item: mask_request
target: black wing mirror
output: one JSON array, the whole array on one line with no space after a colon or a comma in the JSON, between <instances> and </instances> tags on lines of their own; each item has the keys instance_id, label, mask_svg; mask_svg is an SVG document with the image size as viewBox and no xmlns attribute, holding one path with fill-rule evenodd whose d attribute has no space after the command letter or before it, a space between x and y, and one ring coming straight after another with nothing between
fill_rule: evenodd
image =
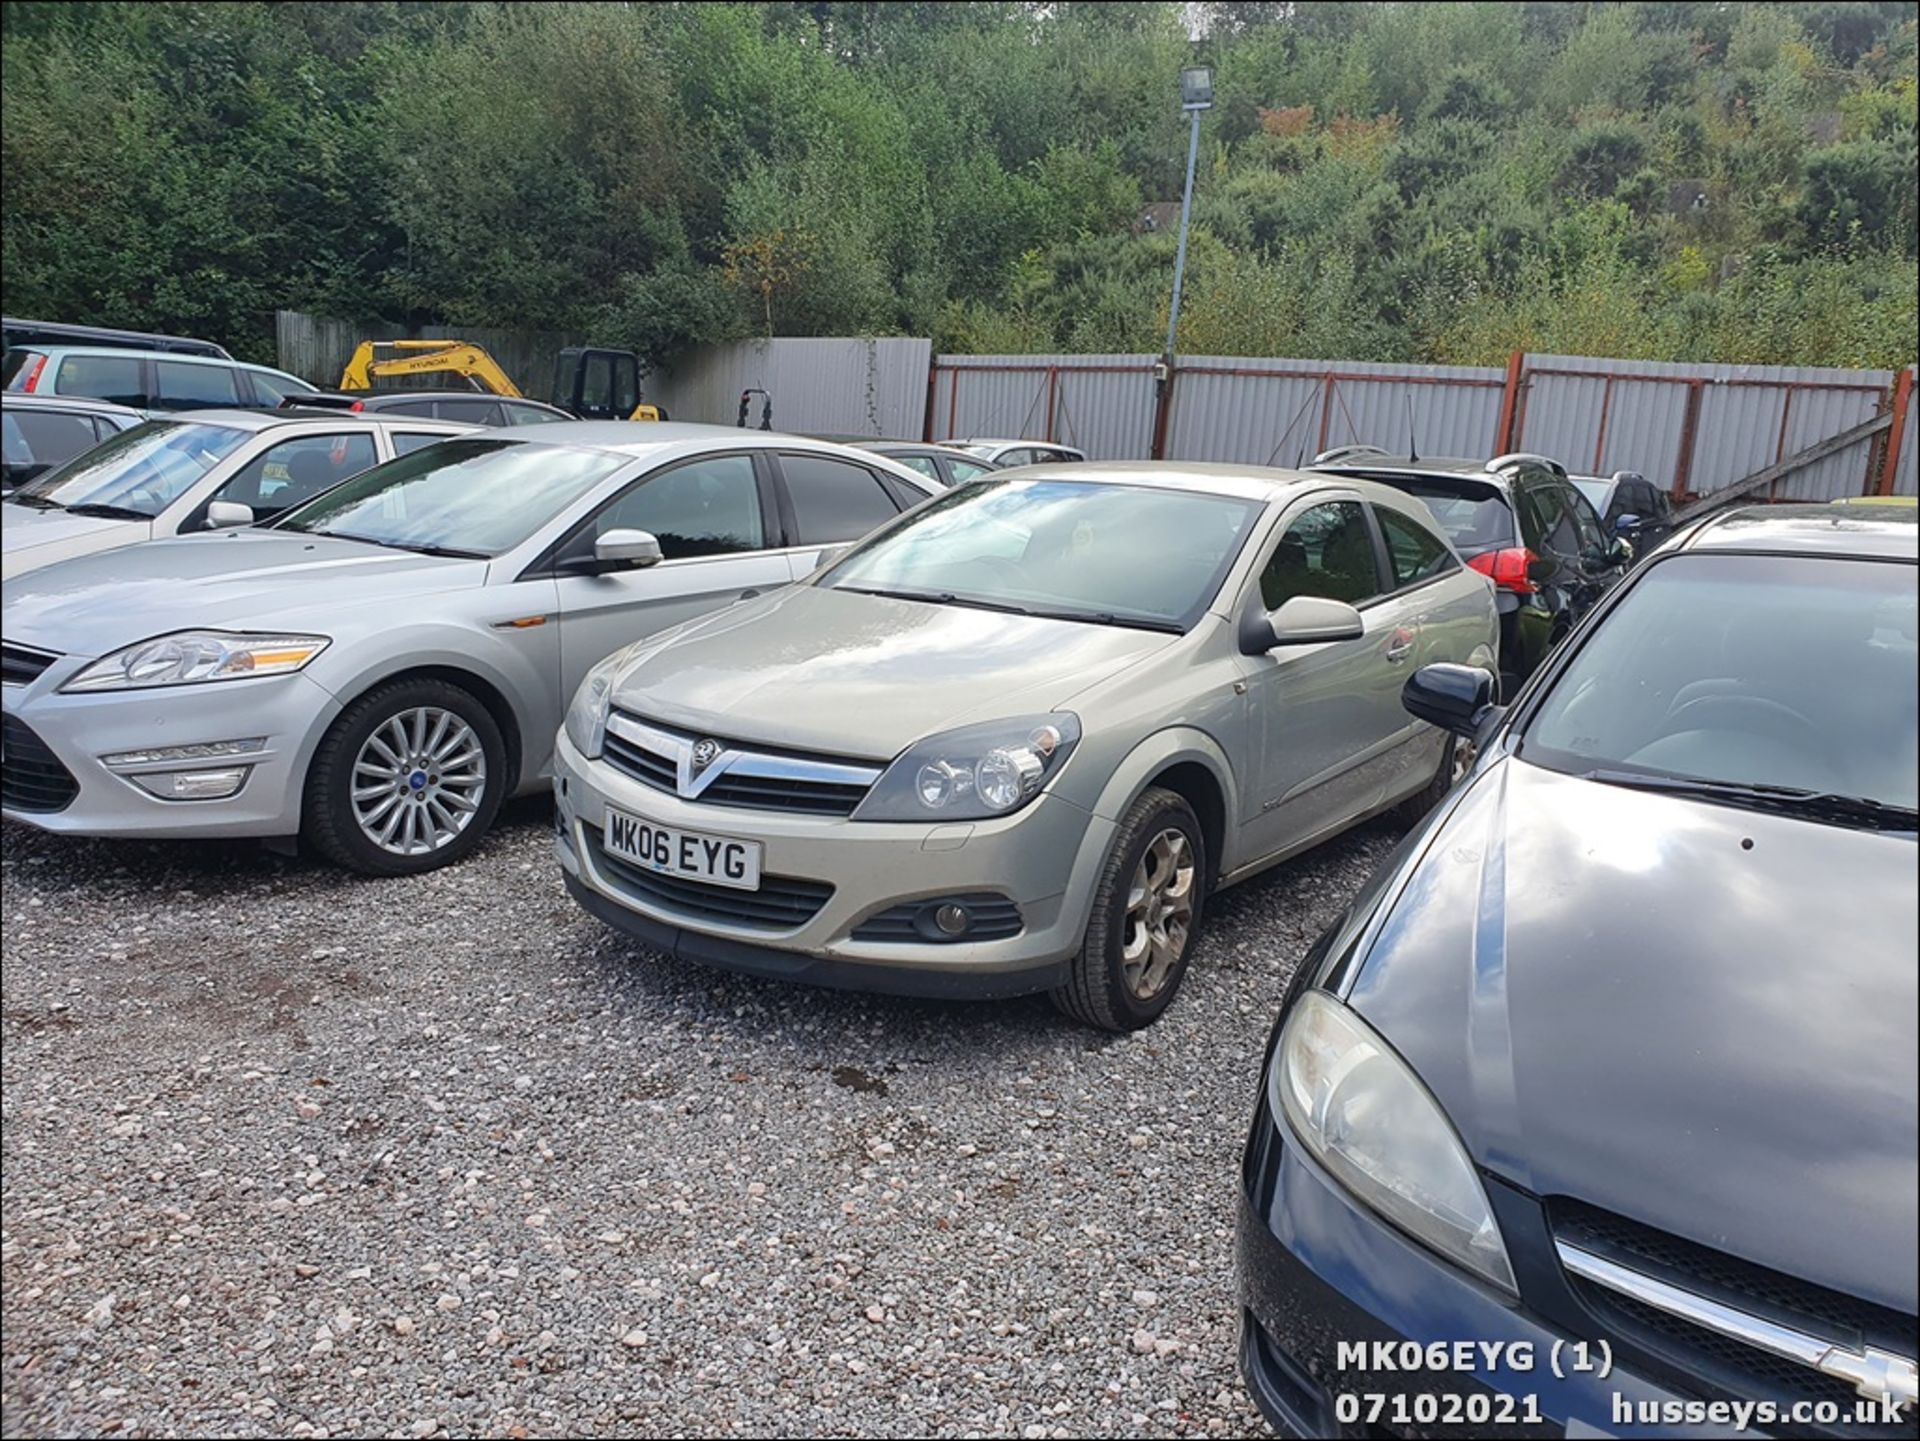
<instances>
[{"instance_id":1,"label":"black wing mirror","mask_svg":"<svg viewBox=\"0 0 1920 1441\"><path fill-rule=\"evenodd\" d=\"M1474 735L1490 717L1494 709L1496 678L1483 668L1452 663L1436 663L1421 667L1408 678L1402 690L1402 705L1411 715L1459 735Z\"/></svg>"}]
</instances>

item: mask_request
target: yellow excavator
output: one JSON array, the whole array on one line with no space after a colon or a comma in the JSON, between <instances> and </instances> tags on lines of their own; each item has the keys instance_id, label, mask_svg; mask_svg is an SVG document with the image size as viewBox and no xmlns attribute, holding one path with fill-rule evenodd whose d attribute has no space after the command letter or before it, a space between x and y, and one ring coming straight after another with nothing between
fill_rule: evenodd
<instances>
[{"instance_id":1,"label":"yellow excavator","mask_svg":"<svg viewBox=\"0 0 1920 1441\"><path fill-rule=\"evenodd\" d=\"M344 391L371 391L377 378L445 373L457 374L496 395L519 398L523 394L484 348L463 340L361 340L342 372L339 388ZM661 421L668 418L662 408L639 400L639 357L632 352L590 347L569 347L561 351L556 361L553 402L582 419L625 419L635 421Z\"/></svg>"}]
</instances>

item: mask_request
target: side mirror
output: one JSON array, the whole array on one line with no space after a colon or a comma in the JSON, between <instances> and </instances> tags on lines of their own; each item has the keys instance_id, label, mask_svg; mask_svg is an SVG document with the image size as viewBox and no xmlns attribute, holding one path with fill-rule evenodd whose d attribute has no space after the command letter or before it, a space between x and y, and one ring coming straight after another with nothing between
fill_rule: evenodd
<instances>
[{"instance_id":1,"label":"side mirror","mask_svg":"<svg viewBox=\"0 0 1920 1441\"><path fill-rule=\"evenodd\" d=\"M1615 530L1617 534L1622 534L1637 530L1642 525L1642 518L1637 514L1630 513L1621 515L1616 521Z\"/></svg>"},{"instance_id":2,"label":"side mirror","mask_svg":"<svg viewBox=\"0 0 1920 1441\"><path fill-rule=\"evenodd\" d=\"M1473 735L1493 711L1496 681L1494 675L1479 667L1450 663L1433 663L1419 668L1408 679L1402 689L1402 707L1417 718L1461 735Z\"/></svg>"},{"instance_id":3,"label":"side mirror","mask_svg":"<svg viewBox=\"0 0 1920 1441\"><path fill-rule=\"evenodd\" d=\"M628 568L646 568L660 563L664 558L658 539L651 533L635 529L612 529L599 536L595 544L594 557L599 566L609 570Z\"/></svg>"},{"instance_id":4,"label":"side mirror","mask_svg":"<svg viewBox=\"0 0 1920 1441\"><path fill-rule=\"evenodd\" d=\"M1610 565L1625 566L1631 564L1635 556L1632 544L1623 536L1615 536L1608 549L1607 558Z\"/></svg>"},{"instance_id":5,"label":"side mirror","mask_svg":"<svg viewBox=\"0 0 1920 1441\"><path fill-rule=\"evenodd\" d=\"M221 529L250 526L255 520L254 510L248 505L226 501L212 501L208 507L205 526L209 529Z\"/></svg>"},{"instance_id":6,"label":"side mirror","mask_svg":"<svg viewBox=\"0 0 1920 1441\"><path fill-rule=\"evenodd\" d=\"M1322 597L1295 596L1273 611L1249 616L1240 629L1240 648L1244 654L1263 654L1279 646L1326 643L1359 639L1364 636L1364 622L1358 611L1347 603Z\"/></svg>"}]
</instances>

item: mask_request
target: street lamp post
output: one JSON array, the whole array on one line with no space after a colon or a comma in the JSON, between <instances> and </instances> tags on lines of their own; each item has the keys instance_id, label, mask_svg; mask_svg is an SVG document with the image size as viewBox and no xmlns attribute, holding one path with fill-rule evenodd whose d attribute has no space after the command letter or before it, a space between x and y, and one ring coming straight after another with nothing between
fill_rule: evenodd
<instances>
[{"instance_id":1,"label":"street lamp post","mask_svg":"<svg viewBox=\"0 0 1920 1441\"><path fill-rule=\"evenodd\" d=\"M1180 80L1182 107L1190 116L1190 137L1166 345L1156 369L1156 403L1150 454L1156 460L1164 457L1167 426L1170 404L1173 361L1177 335L1200 126L1201 113L1213 105L1213 76L1211 66L1194 66L1182 69Z\"/></svg>"},{"instance_id":2,"label":"street lamp post","mask_svg":"<svg viewBox=\"0 0 1920 1441\"><path fill-rule=\"evenodd\" d=\"M1188 237L1188 233L1202 111L1212 107L1213 100L1212 67L1196 66L1183 69L1180 77L1182 108L1191 116L1190 141L1183 195L1169 325L1165 356L1170 364L1175 349Z\"/></svg>"}]
</instances>

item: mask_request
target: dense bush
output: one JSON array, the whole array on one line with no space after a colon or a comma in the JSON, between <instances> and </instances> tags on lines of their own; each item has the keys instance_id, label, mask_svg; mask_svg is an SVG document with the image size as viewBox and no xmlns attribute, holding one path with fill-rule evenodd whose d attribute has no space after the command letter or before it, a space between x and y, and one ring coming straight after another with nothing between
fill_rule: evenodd
<instances>
[{"instance_id":1,"label":"dense bush","mask_svg":"<svg viewBox=\"0 0 1920 1441\"><path fill-rule=\"evenodd\" d=\"M1190 352L1490 363L1514 348L1752 362L1894 366L1916 348L1916 21L1907 3L1289 3L497 4L295 0L291 3L6 3L0 229L9 312L192 331L268 357L275 307L360 317L577 330L658 356L694 342L758 334L919 332L958 350L1157 351L1164 342L1175 236L1139 221L1150 202L1178 201L1187 144L1174 75L1195 59L1216 65L1218 105L1206 115L1180 345Z\"/></svg>"}]
</instances>

